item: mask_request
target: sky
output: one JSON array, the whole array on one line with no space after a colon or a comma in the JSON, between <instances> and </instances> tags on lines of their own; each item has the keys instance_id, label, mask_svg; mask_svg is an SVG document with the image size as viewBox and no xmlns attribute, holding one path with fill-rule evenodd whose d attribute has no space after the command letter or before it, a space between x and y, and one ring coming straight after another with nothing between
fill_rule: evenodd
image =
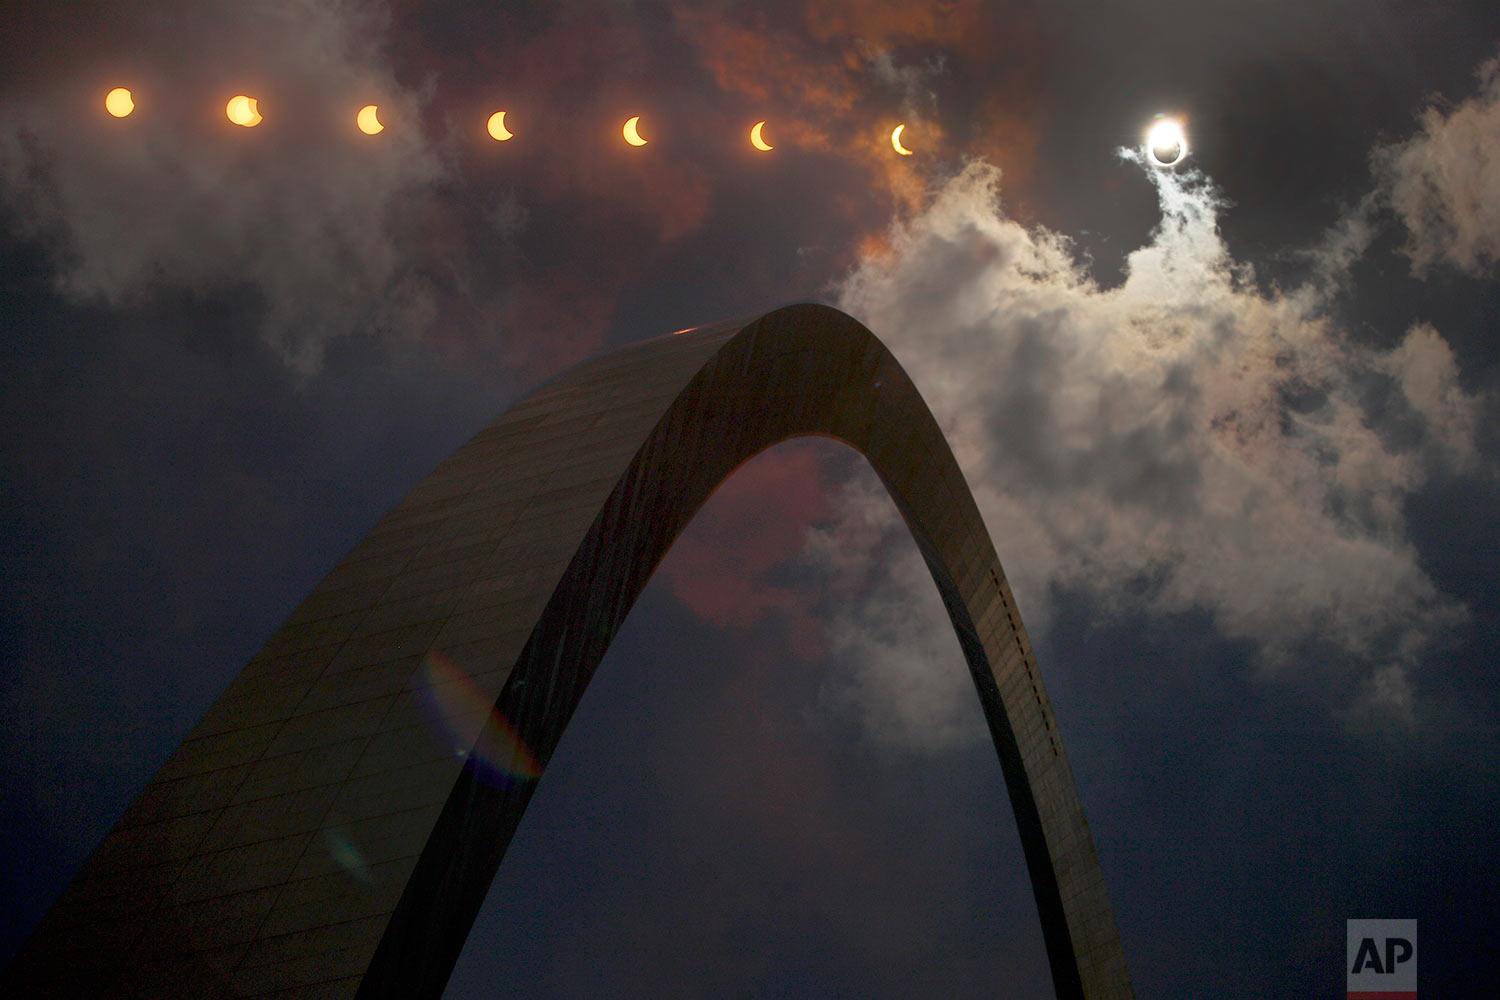
<instances>
[{"instance_id":1,"label":"sky","mask_svg":"<svg viewBox=\"0 0 1500 1000\"><path fill-rule=\"evenodd\" d=\"M1052 0L1048 2L466 3L124 2L20 5L0 41L0 895L0 961L5 961L176 744L323 573L442 458L528 391L590 356L672 330L812 299L844 308L889 344L941 421L975 495L1031 633L1097 847L1138 996L1322 996L1341 988L1347 918L1418 918L1423 995L1463 997L1496 978L1494 820L1500 813L1500 344L1500 7L1487 0ZM721 487L668 555L618 636L543 778L450 982L447 997L1052 995L1041 935L1000 771L957 645L909 535L863 459L833 441L799 439L764 452ZM1165 171L1143 154L1142 134L1159 113L1182 121L1189 155ZM264 121L239 129L222 111L234 93L256 95ZM116 85L133 90L135 113L112 119L102 99ZM353 113L374 102L386 131L361 135ZM502 108L515 138L496 143L483 124ZM636 114L646 146L626 146L619 127ZM762 119L770 153L747 142Z\"/></svg>"}]
</instances>

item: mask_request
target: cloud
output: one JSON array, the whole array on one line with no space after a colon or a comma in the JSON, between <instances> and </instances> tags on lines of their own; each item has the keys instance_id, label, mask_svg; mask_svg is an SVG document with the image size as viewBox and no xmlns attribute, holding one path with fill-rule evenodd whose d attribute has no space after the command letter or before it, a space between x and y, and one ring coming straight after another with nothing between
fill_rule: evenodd
<instances>
[{"instance_id":1,"label":"cloud","mask_svg":"<svg viewBox=\"0 0 1500 1000\"><path fill-rule=\"evenodd\" d=\"M828 630L834 661L843 666L822 685L821 702L836 715L857 721L877 743L943 749L981 740L986 732L973 692L973 684L937 591L916 547L902 533L884 489L872 474L852 479L841 494L838 516L831 525L809 532L808 562L833 578L837 606L851 609L835 615Z\"/></svg>"},{"instance_id":2,"label":"cloud","mask_svg":"<svg viewBox=\"0 0 1500 1000\"><path fill-rule=\"evenodd\" d=\"M908 212L919 208L925 197L931 164L962 150L992 156L1018 177L1028 174L1036 155L1036 107L1043 38L1031 15L1016 8L999 13L974 3L910 4L883 0L816 0L812 3L683 6L673 9L676 28L723 94L775 119L775 134L790 146L839 156L856 189L869 188ZM907 122L906 142L921 152L919 157L893 157L889 137L893 126Z\"/></svg>"},{"instance_id":3,"label":"cloud","mask_svg":"<svg viewBox=\"0 0 1500 1000\"><path fill-rule=\"evenodd\" d=\"M1377 669L1367 677L1359 693L1348 709L1340 713L1348 725L1357 729L1383 729L1393 722L1409 725L1414 721L1414 696L1405 671L1398 665L1388 664Z\"/></svg>"},{"instance_id":4,"label":"cloud","mask_svg":"<svg viewBox=\"0 0 1500 1000\"><path fill-rule=\"evenodd\" d=\"M1155 184L1162 220L1147 244L1129 254L1123 285L1101 289L1066 236L1008 219L999 198L1000 170L976 160L939 188L927 209L894 229L886 251L868 256L838 285L838 304L867 323L895 351L942 423L979 503L1029 625L1038 632L1054 625L1050 601L1059 590L1086 594L1105 611L1158 614L1205 610L1224 636L1252 644L1262 673L1321 670L1342 699L1365 678L1353 715L1399 722L1414 718L1410 670L1424 649L1466 613L1426 576L1405 530L1404 503L1436 470L1472 468L1477 401L1460 386L1453 354L1435 328L1418 324L1389 352L1364 346L1341 331L1331 313L1327 276L1294 291L1260 290L1251 265L1234 260L1217 231L1221 197L1201 173L1150 170L1135 154L1125 153ZM972 699L971 691L931 675L945 621L918 562L830 564L826 553L847 546L870 552L873 523L901 532L893 507L870 502L871 481L850 485L829 527L810 541L809 558L855 597L832 629L846 669L831 691L880 740L935 750L981 732L945 723L963 714L943 699Z\"/></svg>"},{"instance_id":5,"label":"cloud","mask_svg":"<svg viewBox=\"0 0 1500 1000\"><path fill-rule=\"evenodd\" d=\"M672 547L657 573L679 602L701 618L722 627L744 630L775 613L786 623L793 647L814 656L822 652L822 633L807 607L807 594L790 582L778 582L775 575L797 551L809 525L825 513L826 496L818 474L818 450L805 442L791 442L758 455L722 484L693 520L691 526ZM766 496L775 496L778 502L767 505Z\"/></svg>"},{"instance_id":6,"label":"cloud","mask_svg":"<svg viewBox=\"0 0 1500 1000\"><path fill-rule=\"evenodd\" d=\"M1372 158L1383 193L1409 233L1405 249L1419 275L1442 262L1479 277L1500 261L1500 61L1499 57L1484 64L1479 71L1480 92L1445 112L1434 106L1423 113L1421 130L1409 140L1378 149Z\"/></svg>"},{"instance_id":7,"label":"cloud","mask_svg":"<svg viewBox=\"0 0 1500 1000\"><path fill-rule=\"evenodd\" d=\"M248 290L260 301L263 336L295 371L315 372L329 343L358 330L421 331L436 313L436 296L423 263L407 246L421 243L441 221L433 195L449 171L421 128L422 95L396 79L383 53L386 15L381 5L274 0L254 5L227 3L123 4L107 27L90 22L83 8L26 25L31 31L58 31L56 58L48 66L29 68L0 92L0 194L28 232L50 238L57 251L59 289L73 299L132 305L166 289L202 295ZM224 101L237 91L258 95L265 122L243 133L223 119ZM135 90L137 113L119 122L103 114L102 94L119 83ZM375 142L353 129L353 112L366 103L379 103L387 131ZM100 54L99 34L111 32L109 53ZM501 223L514 226L513 211Z\"/></svg>"},{"instance_id":8,"label":"cloud","mask_svg":"<svg viewBox=\"0 0 1500 1000\"><path fill-rule=\"evenodd\" d=\"M1479 399L1465 392L1460 386L1458 367L1451 349L1434 327L1428 324L1417 324L1410 329L1403 341L1377 361L1376 366L1395 380L1407 405L1431 433L1431 438L1453 469L1460 471L1472 470L1479 462L1475 441L1479 415Z\"/></svg>"}]
</instances>

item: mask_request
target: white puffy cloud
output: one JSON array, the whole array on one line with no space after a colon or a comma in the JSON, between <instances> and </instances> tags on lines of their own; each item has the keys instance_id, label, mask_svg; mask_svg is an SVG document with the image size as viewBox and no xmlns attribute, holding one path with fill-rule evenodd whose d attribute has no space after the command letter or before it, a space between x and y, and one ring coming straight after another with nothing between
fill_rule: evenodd
<instances>
[{"instance_id":1,"label":"white puffy cloud","mask_svg":"<svg viewBox=\"0 0 1500 1000\"><path fill-rule=\"evenodd\" d=\"M1359 715L1411 719L1409 668L1434 637L1465 614L1425 576L1405 530L1403 503L1435 469L1473 463L1476 406L1459 384L1453 354L1435 329L1419 324L1391 351L1374 350L1346 337L1327 312L1327 274L1295 292L1261 291L1249 266L1234 260L1217 232L1220 198L1202 174L1151 170L1129 153L1155 183L1163 219L1147 244L1130 254L1124 284L1108 289L1096 285L1066 237L1007 218L999 201L999 170L975 161L941 187L926 210L894 230L889 252L864 258L839 286L839 305L864 321L892 348L938 416L968 478L1029 625L1037 632L1054 625L1049 604L1056 588L1086 593L1102 608L1160 613L1206 610L1223 636L1252 642L1263 671L1326 669L1343 696L1365 676ZM835 701L860 708L866 726L880 740L934 748L981 731L952 723L971 714L943 699L973 699L966 687L932 676L932 656L947 625L921 569L862 557L835 567L853 609L834 625L835 645L848 668L832 688ZM838 548L872 553L872 523L900 532L893 508L872 501L870 481L852 485L833 524L812 539L812 552L824 566Z\"/></svg>"},{"instance_id":2,"label":"white puffy cloud","mask_svg":"<svg viewBox=\"0 0 1500 1000\"><path fill-rule=\"evenodd\" d=\"M1424 323L1413 326L1399 345L1378 359L1377 368L1394 378L1409 406L1431 432L1431 438L1456 470L1466 470L1475 467L1479 460L1474 444L1479 416L1479 401L1460 387L1457 363L1449 346L1432 326Z\"/></svg>"},{"instance_id":3,"label":"white puffy cloud","mask_svg":"<svg viewBox=\"0 0 1500 1000\"><path fill-rule=\"evenodd\" d=\"M1424 112L1421 130L1407 141L1377 150L1374 161L1384 195L1409 232L1406 251L1419 275L1441 262L1478 276L1500 263L1500 58L1481 66L1479 93L1446 111L1433 107Z\"/></svg>"},{"instance_id":4,"label":"white puffy cloud","mask_svg":"<svg viewBox=\"0 0 1500 1000\"><path fill-rule=\"evenodd\" d=\"M426 198L448 170L421 130L421 95L398 82L383 52L386 18L382 4L272 0L262 3L122 4L108 25L94 25L82 10L54 16L80 18L50 70L14 82L0 94L0 192L23 227L54 239L61 290L73 298L119 305L142 301L164 288L209 295L226 290L249 291L261 301L261 333L295 370L315 371L327 343L356 329L421 329L436 306L411 248L423 243ZM237 91L259 96L265 121L253 130L240 130L224 120L224 102ZM120 122L104 116L103 92L118 83L135 90L136 112ZM353 129L353 113L365 103L379 103L387 131L374 140ZM119 31L102 57L91 32Z\"/></svg>"},{"instance_id":5,"label":"white puffy cloud","mask_svg":"<svg viewBox=\"0 0 1500 1000\"><path fill-rule=\"evenodd\" d=\"M836 714L855 721L879 742L937 749L969 742L983 734L983 723L962 653L918 550L900 531L886 490L865 466L866 474L852 477L842 487L834 523L811 530L803 558L831 581L830 589L848 611L833 618L828 630L833 657L847 669L832 673L822 687L822 702Z\"/></svg>"}]
</instances>

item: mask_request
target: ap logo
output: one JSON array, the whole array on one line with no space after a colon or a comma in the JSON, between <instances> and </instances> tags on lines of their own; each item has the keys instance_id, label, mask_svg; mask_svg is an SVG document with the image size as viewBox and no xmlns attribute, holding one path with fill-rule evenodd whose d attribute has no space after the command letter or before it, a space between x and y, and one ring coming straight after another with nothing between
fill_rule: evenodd
<instances>
[{"instance_id":1,"label":"ap logo","mask_svg":"<svg viewBox=\"0 0 1500 1000\"><path fill-rule=\"evenodd\" d=\"M1347 920L1347 1000L1417 1000L1417 920Z\"/></svg>"}]
</instances>

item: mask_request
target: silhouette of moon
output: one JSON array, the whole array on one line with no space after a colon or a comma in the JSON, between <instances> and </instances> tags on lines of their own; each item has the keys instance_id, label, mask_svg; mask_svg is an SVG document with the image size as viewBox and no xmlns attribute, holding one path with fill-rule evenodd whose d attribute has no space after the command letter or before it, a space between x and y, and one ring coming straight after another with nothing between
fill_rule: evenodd
<instances>
[{"instance_id":1,"label":"silhouette of moon","mask_svg":"<svg viewBox=\"0 0 1500 1000\"><path fill-rule=\"evenodd\" d=\"M505 141L511 139L515 134L505 126L504 118L507 112L503 110L491 115L487 123L487 130L490 136L498 141Z\"/></svg>"},{"instance_id":2,"label":"silhouette of moon","mask_svg":"<svg viewBox=\"0 0 1500 1000\"><path fill-rule=\"evenodd\" d=\"M263 119L258 110L258 101L245 95L237 95L229 100L226 105L226 115L232 123L246 127L253 127L259 124Z\"/></svg>"},{"instance_id":3,"label":"silhouette of moon","mask_svg":"<svg viewBox=\"0 0 1500 1000\"><path fill-rule=\"evenodd\" d=\"M1186 156L1187 148L1185 136L1181 125L1178 121L1168 118L1161 118L1152 126L1147 135L1146 144L1149 157L1154 165L1162 167L1173 167Z\"/></svg>"},{"instance_id":4,"label":"silhouette of moon","mask_svg":"<svg viewBox=\"0 0 1500 1000\"><path fill-rule=\"evenodd\" d=\"M901 134L906 126L904 123L899 125L893 130L890 141L895 152L901 155L912 155L913 151L905 147L901 141Z\"/></svg>"},{"instance_id":5,"label":"silhouette of moon","mask_svg":"<svg viewBox=\"0 0 1500 1000\"><path fill-rule=\"evenodd\" d=\"M131 91L126 88L118 87L109 91L105 98L105 106L108 113L117 118L122 118L130 115L135 108Z\"/></svg>"},{"instance_id":6,"label":"silhouette of moon","mask_svg":"<svg viewBox=\"0 0 1500 1000\"><path fill-rule=\"evenodd\" d=\"M360 130L368 135L375 135L383 130L384 126L378 119L378 106L372 104L364 107L358 112L356 121Z\"/></svg>"},{"instance_id":7,"label":"silhouette of moon","mask_svg":"<svg viewBox=\"0 0 1500 1000\"><path fill-rule=\"evenodd\" d=\"M640 116L634 116L627 120L624 124L622 131L625 141L633 146L644 146L648 141L640 136L638 130L638 124L640 120Z\"/></svg>"},{"instance_id":8,"label":"silhouette of moon","mask_svg":"<svg viewBox=\"0 0 1500 1000\"><path fill-rule=\"evenodd\" d=\"M750 131L750 142L757 149L763 151L769 151L775 148L764 140L762 131L767 121L761 121L754 125Z\"/></svg>"}]
</instances>

